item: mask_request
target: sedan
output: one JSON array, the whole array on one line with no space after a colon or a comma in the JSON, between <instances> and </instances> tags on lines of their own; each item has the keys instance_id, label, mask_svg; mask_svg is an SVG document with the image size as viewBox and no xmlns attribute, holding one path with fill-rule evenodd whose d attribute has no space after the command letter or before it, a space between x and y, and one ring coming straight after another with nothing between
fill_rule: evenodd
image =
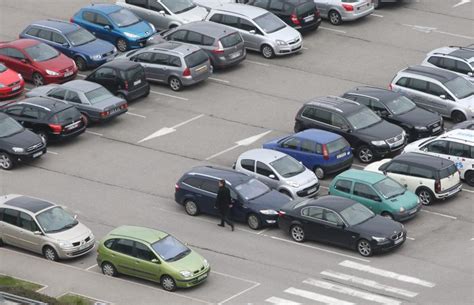
<instances>
[{"instance_id":1,"label":"sedan","mask_svg":"<svg viewBox=\"0 0 474 305\"><path fill-rule=\"evenodd\" d=\"M363 256L367 257L377 252L384 252L400 246L405 242L407 233L403 225L397 222L375 214L363 205L350 199L334 196L325 196L318 199L309 199L302 201L293 201L286 204L279 212L278 224L281 229L289 234L297 242L302 242L306 240L313 240L357 250Z\"/></svg>"},{"instance_id":2,"label":"sedan","mask_svg":"<svg viewBox=\"0 0 474 305\"><path fill-rule=\"evenodd\" d=\"M13 97L19 95L23 92L25 83L22 76L18 73L6 67L4 64L0 63L0 99L4 99Z\"/></svg>"}]
</instances>

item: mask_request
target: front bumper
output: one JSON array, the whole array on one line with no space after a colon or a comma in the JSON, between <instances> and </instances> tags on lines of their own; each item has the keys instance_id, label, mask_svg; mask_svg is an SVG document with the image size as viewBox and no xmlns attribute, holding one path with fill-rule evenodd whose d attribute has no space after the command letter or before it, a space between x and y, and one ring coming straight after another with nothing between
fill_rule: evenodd
<instances>
[{"instance_id":1,"label":"front bumper","mask_svg":"<svg viewBox=\"0 0 474 305\"><path fill-rule=\"evenodd\" d=\"M147 37L143 38L142 38L135 40L131 40L128 38L124 37L127 42L129 49L133 49L142 48L146 46L147 41L150 36Z\"/></svg>"},{"instance_id":2,"label":"front bumper","mask_svg":"<svg viewBox=\"0 0 474 305\"><path fill-rule=\"evenodd\" d=\"M318 182L296 192L296 196L299 197L312 197L316 196L320 189L320 185Z\"/></svg>"},{"instance_id":3,"label":"front bumper","mask_svg":"<svg viewBox=\"0 0 474 305\"><path fill-rule=\"evenodd\" d=\"M404 221L408 220L416 216L419 211L421 210L422 204L420 203L415 207L402 213L395 213L393 214L394 220L401 222Z\"/></svg>"},{"instance_id":4,"label":"front bumper","mask_svg":"<svg viewBox=\"0 0 474 305\"><path fill-rule=\"evenodd\" d=\"M5 87L0 89L0 99L5 99L14 97L19 95L23 93L24 89L24 82L21 82L21 83L12 87Z\"/></svg>"},{"instance_id":5,"label":"front bumper","mask_svg":"<svg viewBox=\"0 0 474 305\"><path fill-rule=\"evenodd\" d=\"M383 158L384 156L391 155L395 155L400 153L406 145L407 143L406 137L405 140L401 145L397 146L390 147L387 145L379 146L371 145L372 150L374 154L377 158Z\"/></svg>"},{"instance_id":6,"label":"front bumper","mask_svg":"<svg viewBox=\"0 0 474 305\"><path fill-rule=\"evenodd\" d=\"M440 193L434 193L435 197L438 199L446 199L454 196L462 190L462 184L460 181L460 183L452 187L451 188Z\"/></svg>"},{"instance_id":7,"label":"front bumper","mask_svg":"<svg viewBox=\"0 0 474 305\"><path fill-rule=\"evenodd\" d=\"M64 83L74 79L76 77L77 73L77 68L71 75L67 76L64 75L66 74L62 74L58 76L44 75L44 78L45 84L56 83Z\"/></svg>"},{"instance_id":8,"label":"front bumper","mask_svg":"<svg viewBox=\"0 0 474 305\"><path fill-rule=\"evenodd\" d=\"M298 52L302 49L303 43L302 39L299 39L299 41L293 44L280 45L276 45L275 50L275 55L279 56L284 55L290 54Z\"/></svg>"},{"instance_id":9,"label":"front bumper","mask_svg":"<svg viewBox=\"0 0 474 305\"><path fill-rule=\"evenodd\" d=\"M399 247L406 241L406 235L407 237L406 231L403 231L403 236L395 240L393 239L388 239L382 243L378 243L374 241L371 242L372 246L372 249L374 253L379 253L386 252Z\"/></svg>"},{"instance_id":10,"label":"front bumper","mask_svg":"<svg viewBox=\"0 0 474 305\"><path fill-rule=\"evenodd\" d=\"M37 159L43 155L46 154L47 150L46 146L43 145L41 148L31 152L29 152L25 154L14 154L10 153L10 154L15 162L28 162Z\"/></svg>"},{"instance_id":11,"label":"front bumper","mask_svg":"<svg viewBox=\"0 0 474 305\"><path fill-rule=\"evenodd\" d=\"M95 239L93 239L83 245L67 249L62 249L58 247L57 250L58 255L61 259L65 259L77 257L84 255L90 252L94 249L95 245Z\"/></svg>"},{"instance_id":12,"label":"front bumper","mask_svg":"<svg viewBox=\"0 0 474 305\"><path fill-rule=\"evenodd\" d=\"M200 284L206 280L209 276L210 272L210 267L208 267L208 269L204 272L203 272L196 276L190 279L176 279L176 283L177 287L182 288L187 288L195 286Z\"/></svg>"}]
</instances>

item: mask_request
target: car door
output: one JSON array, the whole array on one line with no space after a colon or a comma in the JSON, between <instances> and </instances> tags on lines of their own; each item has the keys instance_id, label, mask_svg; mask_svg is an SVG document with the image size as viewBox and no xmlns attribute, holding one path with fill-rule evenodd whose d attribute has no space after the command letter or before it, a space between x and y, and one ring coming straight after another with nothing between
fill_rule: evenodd
<instances>
[{"instance_id":1,"label":"car door","mask_svg":"<svg viewBox=\"0 0 474 305\"><path fill-rule=\"evenodd\" d=\"M393 179L401 184L411 191L414 192L418 186L416 182L417 182L415 178L410 176L409 172L409 168L408 164L403 163L395 161L393 161L386 167L384 171L388 177Z\"/></svg>"},{"instance_id":2,"label":"car door","mask_svg":"<svg viewBox=\"0 0 474 305\"><path fill-rule=\"evenodd\" d=\"M215 179L203 177L199 188L201 190L196 193L196 199L199 206L200 211L206 214L214 215L218 215L219 213L218 209L215 208L218 189L218 181Z\"/></svg>"},{"instance_id":3,"label":"car door","mask_svg":"<svg viewBox=\"0 0 474 305\"><path fill-rule=\"evenodd\" d=\"M255 165L256 163L254 159L241 159L237 161L240 162L240 167L239 171L241 171L247 174L255 177L256 176L255 169Z\"/></svg>"},{"instance_id":4,"label":"car door","mask_svg":"<svg viewBox=\"0 0 474 305\"><path fill-rule=\"evenodd\" d=\"M74 56L75 54L70 48L70 46L68 42L65 37L61 34L57 32L53 31L52 33L50 45L52 46L67 56L70 57Z\"/></svg>"},{"instance_id":5,"label":"car door","mask_svg":"<svg viewBox=\"0 0 474 305\"><path fill-rule=\"evenodd\" d=\"M330 6L330 0L314 0L315 3L317 8L320 12L321 17L327 18L329 6Z\"/></svg>"},{"instance_id":6,"label":"car door","mask_svg":"<svg viewBox=\"0 0 474 305\"><path fill-rule=\"evenodd\" d=\"M0 54L4 55L4 57L0 59L2 61L11 69L23 75L23 77L27 79L31 79L32 75L35 70L32 68L30 59L21 51L15 48L11 47L7 47L0 50Z\"/></svg>"},{"instance_id":7,"label":"car door","mask_svg":"<svg viewBox=\"0 0 474 305\"><path fill-rule=\"evenodd\" d=\"M163 52L158 51L154 53L150 70L151 70L155 80L162 82L167 83L172 71L171 67L169 65L170 59L170 55Z\"/></svg>"},{"instance_id":8,"label":"car door","mask_svg":"<svg viewBox=\"0 0 474 305\"><path fill-rule=\"evenodd\" d=\"M454 103L454 98L444 89L440 86L432 82L428 82L428 98L432 105L432 109L445 116L451 116L451 109L456 105L450 105Z\"/></svg>"},{"instance_id":9,"label":"car door","mask_svg":"<svg viewBox=\"0 0 474 305\"><path fill-rule=\"evenodd\" d=\"M36 132L42 128L42 124L41 119L45 115L42 115L41 111L38 107L30 105L25 105L23 111L21 115L18 119L19 121L24 127Z\"/></svg>"},{"instance_id":10,"label":"car door","mask_svg":"<svg viewBox=\"0 0 474 305\"><path fill-rule=\"evenodd\" d=\"M312 206L301 209L301 216L300 221L302 224L306 238L312 240L321 241L325 241L326 239L323 221L323 217L324 209L320 207Z\"/></svg>"},{"instance_id":11,"label":"car door","mask_svg":"<svg viewBox=\"0 0 474 305\"><path fill-rule=\"evenodd\" d=\"M116 94L117 90L117 75L115 70L109 67L102 67L97 70L92 74L88 76L86 80L89 80L100 84L114 94Z\"/></svg>"},{"instance_id":12,"label":"car door","mask_svg":"<svg viewBox=\"0 0 474 305\"><path fill-rule=\"evenodd\" d=\"M153 61L154 53L150 52L143 52L131 57L131 61L132 60L139 63L143 67L145 72L145 76L147 80L152 80L159 81L158 76L156 72L157 66L157 64Z\"/></svg>"},{"instance_id":13,"label":"car door","mask_svg":"<svg viewBox=\"0 0 474 305\"><path fill-rule=\"evenodd\" d=\"M449 141L449 151L446 157L454 162L456 166L463 176L466 170L473 168L473 160L471 155L471 151L474 147L467 144L459 143L460 142Z\"/></svg>"},{"instance_id":14,"label":"car door","mask_svg":"<svg viewBox=\"0 0 474 305\"><path fill-rule=\"evenodd\" d=\"M161 4L161 3L156 0L149 0L149 8L152 12L149 14L147 18L150 18L148 21L154 24L157 29L165 30L169 28L170 28L170 22L172 19L171 15L168 9Z\"/></svg>"},{"instance_id":15,"label":"car door","mask_svg":"<svg viewBox=\"0 0 474 305\"><path fill-rule=\"evenodd\" d=\"M333 186L330 190L330 194L333 195L349 198L351 198L352 194L352 188L353 182L349 180L346 179L336 178L337 179Z\"/></svg>"},{"instance_id":16,"label":"car door","mask_svg":"<svg viewBox=\"0 0 474 305\"><path fill-rule=\"evenodd\" d=\"M238 194L232 187L233 186L228 186L230 190L231 198L233 205L230 215L231 218L237 221L246 221L247 216L249 213L250 208L248 205Z\"/></svg>"},{"instance_id":17,"label":"car door","mask_svg":"<svg viewBox=\"0 0 474 305\"><path fill-rule=\"evenodd\" d=\"M20 212L19 221L18 232L19 236L18 237L18 241L21 247L29 250L34 252L41 253L42 249L43 235L39 233L40 231L38 226L34 219L29 215L23 212ZM34 233L37 232L37 234Z\"/></svg>"},{"instance_id":18,"label":"car door","mask_svg":"<svg viewBox=\"0 0 474 305\"><path fill-rule=\"evenodd\" d=\"M66 90L66 95L65 93L64 101L75 106L80 112L89 115L89 117L97 117L97 110L94 110L94 109L91 104L87 102L86 99L82 100L78 93L72 90Z\"/></svg>"},{"instance_id":19,"label":"car door","mask_svg":"<svg viewBox=\"0 0 474 305\"><path fill-rule=\"evenodd\" d=\"M139 277L157 282L159 281L162 273L161 266L161 262L148 246L140 242L135 241L135 250L134 252L135 256L134 263L134 268L136 272Z\"/></svg>"},{"instance_id":20,"label":"car door","mask_svg":"<svg viewBox=\"0 0 474 305\"><path fill-rule=\"evenodd\" d=\"M324 241L341 246L347 247L351 246L353 242L352 237L352 232L346 229L345 223L339 215L334 211L328 209L324 209L323 220L323 233Z\"/></svg>"},{"instance_id":21,"label":"car door","mask_svg":"<svg viewBox=\"0 0 474 305\"><path fill-rule=\"evenodd\" d=\"M294 137L290 136L285 139L278 144L279 146L278 150L291 156L298 160L302 157L302 156L300 148L301 144L301 139Z\"/></svg>"},{"instance_id":22,"label":"car door","mask_svg":"<svg viewBox=\"0 0 474 305\"><path fill-rule=\"evenodd\" d=\"M66 94L66 89L65 89L61 87L56 87L49 91L47 94L48 97L51 98L61 101L64 101Z\"/></svg>"},{"instance_id":23,"label":"car door","mask_svg":"<svg viewBox=\"0 0 474 305\"><path fill-rule=\"evenodd\" d=\"M265 184L269 187L273 189L277 189L279 185L279 179L275 172L266 164L260 161L256 161L256 167L255 176L257 179Z\"/></svg>"},{"instance_id":24,"label":"car door","mask_svg":"<svg viewBox=\"0 0 474 305\"><path fill-rule=\"evenodd\" d=\"M147 9L148 5L148 0L126 0L120 2L120 5L133 12L134 14L143 19L151 22L148 17L149 17L152 12L151 12ZM153 0L152 1L149 2L153 2Z\"/></svg>"},{"instance_id":25,"label":"car door","mask_svg":"<svg viewBox=\"0 0 474 305\"><path fill-rule=\"evenodd\" d=\"M14 209L4 208L2 214L2 218L0 221L0 227L1 237L4 242L13 246L21 247L21 243L19 240L19 229L18 225L19 221L19 216L20 212Z\"/></svg>"},{"instance_id":26,"label":"car door","mask_svg":"<svg viewBox=\"0 0 474 305\"><path fill-rule=\"evenodd\" d=\"M382 211L382 203L381 199L378 195L372 188L371 186L365 183L355 182L351 198L352 199L360 203L368 208L376 214L380 214Z\"/></svg>"},{"instance_id":27,"label":"car door","mask_svg":"<svg viewBox=\"0 0 474 305\"><path fill-rule=\"evenodd\" d=\"M97 37L101 39L103 39L107 41L114 41L114 26L110 21L107 16L101 13L94 13L95 15L94 24L96 25L94 26L95 30L92 33Z\"/></svg>"},{"instance_id":28,"label":"car door","mask_svg":"<svg viewBox=\"0 0 474 305\"><path fill-rule=\"evenodd\" d=\"M238 18L238 24L237 26L243 38L245 47L249 49L260 51L260 46L264 39L264 34L253 22L253 21L243 17Z\"/></svg>"},{"instance_id":29,"label":"car door","mask_svg":"<svg viewBox=\"0 0 474 305\"><path fill-rule=\"evenodd\" d=\"M23 112L24 105L14 105L9 107L4 111L4 112L8 114L9 116L18 121L20 121L21 117L21 113Z\"/></svg>"},{"instance_id":30,"label":"car door","mask_svg":"<svg viewBox=\"0 0 474 305\"><path fill-rule=\"evenodd\" d=\"M134 241L125 238L121 238L115 240L111 247L112 253L110 254L112 262L118 272L124 274L134 276L139 276L136 267L134 253Z\"/></svg>"}]
</instances>

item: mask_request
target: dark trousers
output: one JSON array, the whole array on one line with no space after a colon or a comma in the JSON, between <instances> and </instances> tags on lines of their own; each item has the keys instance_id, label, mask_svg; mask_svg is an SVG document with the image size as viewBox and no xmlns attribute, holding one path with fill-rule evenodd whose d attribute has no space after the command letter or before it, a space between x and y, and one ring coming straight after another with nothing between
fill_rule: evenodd
<instances>
[{"instance_id":1,"label":"dark trousers","mask_svg":"<svg viewBox=\"0 0 474 305\"><path fill-rule=\"evenodd\" d=\"M234 226L233 222L230 219L230 210L228 210L224 212L222 211L220 212L221 218L221 226L225 226L225 223L232 227Z\"/></svg>"}]
</instances>

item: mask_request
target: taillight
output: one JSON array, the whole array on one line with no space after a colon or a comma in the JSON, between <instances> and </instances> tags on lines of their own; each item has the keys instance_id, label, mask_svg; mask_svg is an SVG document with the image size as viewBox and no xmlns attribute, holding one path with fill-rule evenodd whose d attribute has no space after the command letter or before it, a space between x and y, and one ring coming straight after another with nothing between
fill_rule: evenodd
<instances>
[{"instance_id":1,"label":"taillight","mask_svg":"<svg viewBox=\"0 0 474 305\"><path fill-rule=\"evenodd\" d=\"M278 212L278 216L280 217L284 217L282 216L286 215L286 212L279 210Z\"/></svg>"},{"instance_id":2,"label":"taillight","mask_svg":"<svg viewBox=\"0 0 474 305\"><path fill-rule=\"evenodd\" d=\"M290 18L291 18L291 21L296 25L300 25L300 22L298 18L295 13L293 13Z\"/></svg>"},{"instance_id":3,"label":"taillight","mask_svg":"<svg viewBox=\"0 0 474 305\"><path fill-rule=\"evenodd\" d=\"M322 147L323 156L324 160L329 160L329 153L327 147L327 145L325 144L323 144Z\"/></svg>"},{"instance_id":4,"label":"taillight","mask_svg":"<svg viewBox=\"0 0 474 305\"><path fill-rule=\"evenodd\" d=\"M218 40L218 44L217 48L212 50L212 53L217 54L224 54L224 49L221 42L219 41Z\"/></svg>"},{"instance_id":5,"label":"taillight","mask_svg":"<svg viewBox=\"0 0 474 305\"><path fill-rule=\"evenodd\" d=\"M60 134L62 130L62 126L57 124L48 124L48 125L51 129L53 134Z\"/></svg>"},{"instance_id":6,"label":"taillight","mask_svg":"<svg viewBox=\"0 0 474 305\"><path fill-rule=\"evenodd\" d=\"M393 90L393 87L391 83L390 83L388 87L390 89L388 90Z\"/></svg>"},{"instance_id":7,"label":"taillight","mask_svg":"<svg viewBox=\"0 0 474 305\"><path fill-rule=\"evenodd\" d=\"M315 12L315 17L318 18L320 17L320 11L317 9Z\"/></svg>"},{"instance_id":8,"label":"taillight","mask_svg":"<svg viewBox=\"0 0 474 305\"><path fill-rule=\"evenodd\" d=\"M129 89L128 82L129 81L124 81L124 89L127 90Z\"/></svg>"},{"instance_id":9,"label":"taillight","mask_svg":"<svg viewBox=\"0 0 474 305\"><path fill-rule=\"evenodd\" d=\"M102 111L104 112L100 112L100 116L103 118L107 117L109 115L109 111Z\"/></svg>"},{"instance_id":10,"label":"taillight","mask_svg":"<svg viewBox=\"0 0 474 305\"><path fill-rule=\"evenodd\" d=\"M438 178L435 182L435 191L436 193L440 193L441 191L441 183L439 179Z\"/></svg>"},{"instance_id":11,"label":"taillight","mask_svg":"<svg viewBox=\"0 0 474 305\"><path fill-rule=\"evenodd\" d=\"M342 4L343 8L347 11L353 11L354 9L354 7L352 5L348 4Z\"/></svg>"},{"instance_id":12,"label":"taillight","mask_svg":"<svg viewBox=\"0 0 474 305\"><path fill-rule=\"evenodd\" d=\"M175 191L178 191L180 188L178 184L175 184Z\"/></svg>"},{"instance_id":13,"label":"taillight","mask_svg":"<svg viewBox=\"0 0 474 305\"><path fill-rule=\"evenodd\" d=\"M121 105L120 108L121 109L127 109L128 108L128 104L124 103L126 104Z\"/></svg>"},{"instance_id":14,"label":"taillight","mask_svg":"<svg viewBox=\"0 0 474 305\"><path fill-rule=\"evenodd\" d=\"M74 22L74 19L71 17L69 21L72 23Z\"/></svg>"},{"instance_id":15,"label":"taillight","mask_svg":"<svg viewBox=\"0 0 474 305\"><path fill-rule=\"evenodd\" d=\"M191 76L191 72L189 68L186 68L183 72L182 76L183 75L185 77Z\"/></svg>"}]
</instances>

